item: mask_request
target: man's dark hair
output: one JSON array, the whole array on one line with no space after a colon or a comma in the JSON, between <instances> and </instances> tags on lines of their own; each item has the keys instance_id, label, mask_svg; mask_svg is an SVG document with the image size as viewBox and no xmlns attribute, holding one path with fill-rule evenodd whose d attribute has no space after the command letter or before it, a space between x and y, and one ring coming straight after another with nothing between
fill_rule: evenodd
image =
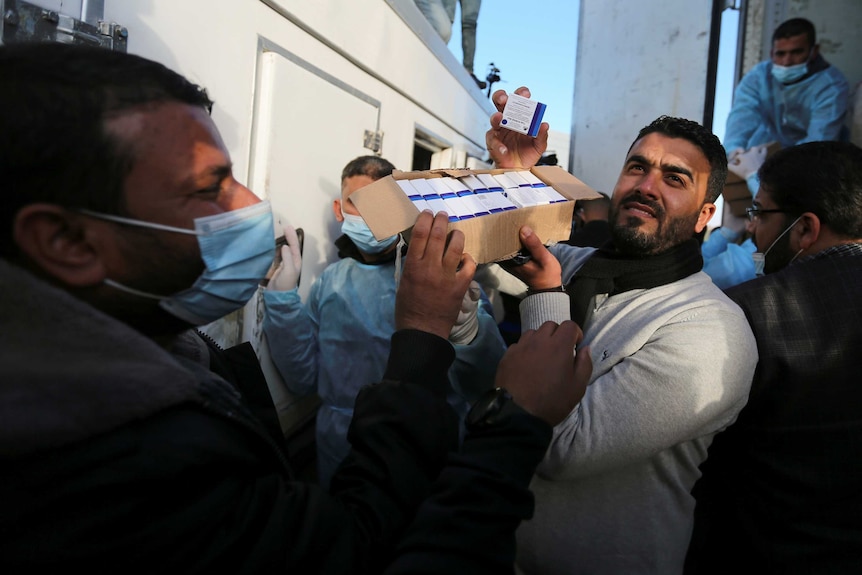
<instances>
[{"instance_id":1,"label":"man's dark hair","mask_svg":"<svg viewBox=\"0 0 862 575\"><path fill-rule=\"evenodd\" d=\"M776 40L788 38L802 34L806 34L809 44L809 48L813 47L816 43L816 35L815 28L812 22L803 18L794 18L786 21L779 25L773 33L772 42L774 44Z\"/></svg>"},{"instance_id":2,"label":"man's dark hair","mask_svg":"<svg viewBox=\"0 0 862 575\"><path fill-rule=\"evenodd\" d=\"M640 131L630 147L629 152L636 142L647 135L653 133L658 133L673 138L680 138L689 141L701 150L710 164L710 174L708 180L705 202L714 203L723 190L727 176L727 159L725 150L717 137L708 130L698 123L687 119L665 116L661 116Z\"/></svg>"},{"instance_id":3,"label":"man's dark hair","mask_svg":"<svg viewBox=\"0 0 862 575\"><path fill-rule=\"evenodd\" d=\"M802 144L782 149L766 159L759 170L760 184L780 209L788 210L795 217L804 212L812 212L837 235L853 238L862 238L862 149L851 143L832 141L821 141Z\"/></svg>"},{"instance_id":4,"label":"man's dark hair","mask_svg":"<svg viewBox=\"0 0 862 575\"><path fill-rule=\"evenodd\" d=\"M203 89L162 65L138 56L103 49L56 43L27 43L0 46L0 180L2 187L0 194L0 226L4 231L0 240L0 255L9 257L16 253L11 230L15 215L22 207L32 203L45 202L72 208L86 208L107 213L122 214L124 208L123 183L135 160L129 142L121 142L105 131L105 121L114 115L142 105L173 101L209 109L213 104Z\"/></svg>"},{"instance_id":5,"label":"man's dark hair","mask_svg":"<svg viewBox=\"0 0 862 575\"><path fill-rule=\"evenodd\" d=\"M378 156L369 155L358 157L350 161L343 169L341 176L342 182L348 178L361 175L366 175L375 181L392 174L396 167L388 161Z\"/></svg>"}]
</instances>

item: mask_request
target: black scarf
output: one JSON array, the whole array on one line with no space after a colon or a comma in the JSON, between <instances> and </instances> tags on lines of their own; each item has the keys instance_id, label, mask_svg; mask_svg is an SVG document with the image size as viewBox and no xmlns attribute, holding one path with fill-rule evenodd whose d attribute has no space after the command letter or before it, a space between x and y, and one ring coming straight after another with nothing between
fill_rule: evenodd
<instances>
[{"instance_id":1,"label":"black scarf","mask_svg":"<svg viewBox=\"0 0 862 575\"><path fill-rule=\"evenodd\" d=\"M615 295L634 289L647 289L667 284L689 276L701 270L703 266L703 261L697 240L692 239L654 256L635 257L624 255L616 251L612 244L608 244L595 252L575 274L566 287L566 291L570 296L572 319L582 327L593 295L605 293Z\"/></svg>"}]
</instances>

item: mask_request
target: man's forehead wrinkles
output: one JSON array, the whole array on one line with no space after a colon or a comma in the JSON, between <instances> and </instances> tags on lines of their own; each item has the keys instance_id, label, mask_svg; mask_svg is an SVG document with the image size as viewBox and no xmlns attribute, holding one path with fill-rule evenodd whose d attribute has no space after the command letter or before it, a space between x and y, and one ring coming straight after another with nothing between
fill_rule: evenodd
<instances>
[{"instance_id":1,"label":"man's forehead wrinkles","mask_svg":"<svg viewBox=\"0 0 862 575\"><path fill-rule=\"evenodd\" d=\"M664 171L680 174L684 175L693 180L693 170L676 160L670 161L664 161L652 160L641 154L637 153L634 153L628 157L627 163L635 162L654 167L658 167Z\"/></svg>"}]
</instances>

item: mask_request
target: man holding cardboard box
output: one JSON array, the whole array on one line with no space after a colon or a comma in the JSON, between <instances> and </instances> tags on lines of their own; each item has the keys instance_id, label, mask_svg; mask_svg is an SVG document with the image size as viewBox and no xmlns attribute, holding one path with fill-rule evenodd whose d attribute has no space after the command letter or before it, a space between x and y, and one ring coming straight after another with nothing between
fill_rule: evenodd
<instances>
[{"instance_id":1,"label":"man holding cardboard box","mask_svg":"<svg viewBox=\"0 0 862 575\"><path fill-rule=\"evenodd\" d=\"M611 211L612 245L598 250L558 244L548 249L529 227L521 228L521 241L531 254L531 262L509 269L530 287L521 305L522 325L527 330L548 321L576 320L584 330L583 346L577 352L591 354L594 370L583 399L555 429L552 444L530 485L536 496L536 516L518 529L518 567L525 573L681 573L692 525L694 501L689 492L699 476L698 468L714 435L732 423L746 401L757 357L753 335L743 313L701 272L702 260L693 234L702 230L713 213L726 176L726 156L718 139L693 121L663 117L641 130L630 149L613 193ZM501 128L499 113L492 115L486 142L498 166L511 167L513 161L532 162L541 155L541 142ZM492 99L501 111L507 97L499 90ZM529 89L519 88L520 94L529 97Z\"/></svg>"},{"instance_id":2,"label":"man holding cardboard box","mask_svg":"<svg viewBox=\"0 0 862 575\"><path fill-rule=\"evenodd\" d=\"M395 303L395 332L385 379L362 390L350 434L354 449L338 486L330 491L294 480L277 430L258 417L251 385L268 394L252 349L243 357L204 343L190 329L240 308L256 291L275 254L271 208L233 177L229 154L209 114L212 103L205 91L160 64L124 52L55 43L0 46L0 218L0 508L0 571L5 573L86 571L99 573L208 572L377 573L485 573L499 573L512 568L515 526L534 510L528 479L547 446L553 426L576 401L591 369L586 355L574 366L570 352L582 335L573 322L537 330L507 352L496 385L507 388L472 413L470 431L458 450L458 420L444 399L454 352L447 339L476 267L458 230L447 237L447 219L419 214ZM581 387L561 384L575 378Z\"/></svg>"}]
</instances>

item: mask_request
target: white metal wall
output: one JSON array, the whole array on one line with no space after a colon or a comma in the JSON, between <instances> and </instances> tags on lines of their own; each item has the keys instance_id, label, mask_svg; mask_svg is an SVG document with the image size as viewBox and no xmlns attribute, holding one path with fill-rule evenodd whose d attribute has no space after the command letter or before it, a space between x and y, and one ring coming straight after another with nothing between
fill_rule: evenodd
<instances>
[{"instance_id":1,"label":"white metal wall","mask_svg":"<svg viewBox=\"0 0 862 575\"><path fill-rule=\"evenodd\" d=\"M711 10L711 0L581 0L574 97L571 172L592 187L610 193L618 176L626 151L639 130L660 115L679 116L703 122Z\"/></svg>"}]
</instances>

